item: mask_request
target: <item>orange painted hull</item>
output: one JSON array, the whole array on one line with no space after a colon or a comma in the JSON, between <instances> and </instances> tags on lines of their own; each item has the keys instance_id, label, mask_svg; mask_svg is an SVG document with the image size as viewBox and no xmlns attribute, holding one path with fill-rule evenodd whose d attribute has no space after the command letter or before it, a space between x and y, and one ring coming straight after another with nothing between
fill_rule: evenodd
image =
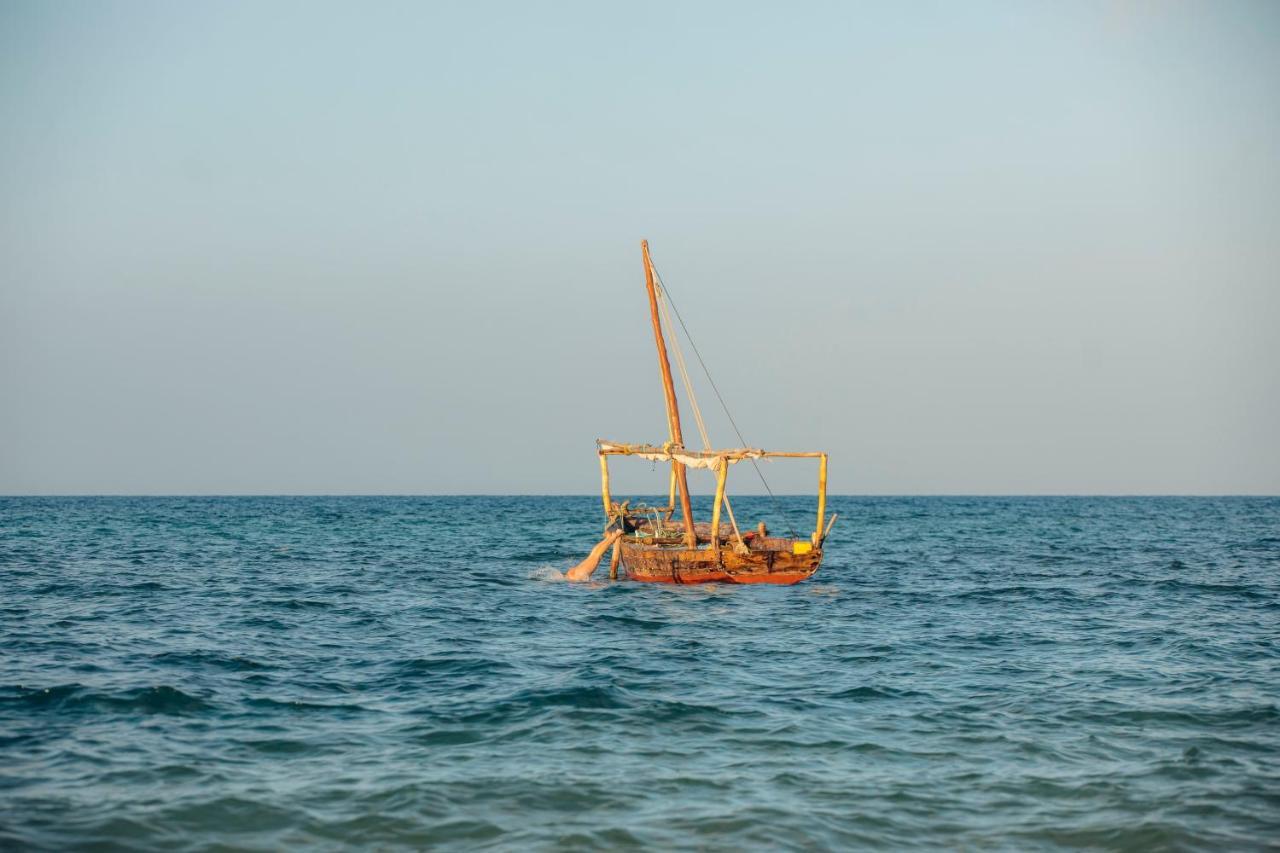
<instances>
[{"instance_id":1,"label":"orange painted hull","mask_svg":"<svg viewBox=\"0 0 1280 853\"><path fill-rule=\"evenodd\" d=\"M628 570L628 577L633 581L649 583L688 584L719 583L792 585L810 577L817 571L801 572L751 573L708 573L695 575L678 572L674 575L658 575L638 573Z\"/></svg>"},{"instance_id":2,"label":"orange painted hull","mask_svg":"<svg viewBox=\"0 0 1280 853\"><path fill-rule=\"evenodd\" d=\"M638 582L683 584L720 583L792 585L811 577L818 570L822 556L821 549L816 548L802 554L795 554L790 550L763 550L740 554L726 547L717 553L710 548L692 549L636 544L625 541L622 547L622 562L628 577Z\"/></svg>"}]
</instances>

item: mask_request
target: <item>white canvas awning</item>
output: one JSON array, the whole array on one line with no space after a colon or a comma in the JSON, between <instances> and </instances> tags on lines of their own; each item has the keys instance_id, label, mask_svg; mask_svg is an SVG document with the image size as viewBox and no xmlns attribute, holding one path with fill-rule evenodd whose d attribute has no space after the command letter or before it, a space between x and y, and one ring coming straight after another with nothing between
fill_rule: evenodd
<instances>
[{"instance_id":1,"label":"white canvas awning","mask_svg":"<svg viewBox=\"0 0 1280 853\"><path fill-rule=\"evenodd\" d=\"M757 459L775 457L808 457L817 458L823 455L818 452L770 452L755 448L720 449L699 451L671 445L625 444L599 439L597 443L599 455L618 455L635 456L657 462L678 462L690 468L716 469L720 458L731 464L746 459Z\"/></svg>"}]
</instances>

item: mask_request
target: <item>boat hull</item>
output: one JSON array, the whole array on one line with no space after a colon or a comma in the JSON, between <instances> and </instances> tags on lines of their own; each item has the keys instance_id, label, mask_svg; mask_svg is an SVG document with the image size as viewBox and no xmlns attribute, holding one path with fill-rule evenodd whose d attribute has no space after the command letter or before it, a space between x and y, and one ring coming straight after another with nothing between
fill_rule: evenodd
<instances>
[{"instance_id":1,"label":"boat hull","mask_svg":"<svg viewBox=\"0 0 1280 853\"><path fill-rule=\"evenodd\" d=\"M628 577L638 582L681 584L722 583L791 585L804 580L816 573L822 558L822 549L814 548L798 554L790 550L761 550L743 554L726 547L717 552L709 548L692 549L623 543L622 562Z\"/></svg>"}]
</instances>

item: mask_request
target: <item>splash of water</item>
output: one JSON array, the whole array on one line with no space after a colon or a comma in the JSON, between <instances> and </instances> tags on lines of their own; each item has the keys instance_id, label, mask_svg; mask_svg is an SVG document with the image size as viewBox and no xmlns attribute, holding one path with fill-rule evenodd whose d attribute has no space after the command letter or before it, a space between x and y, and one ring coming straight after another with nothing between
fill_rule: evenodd
<instances>
[{"instance_id":1,"label":"splash of water","mask_svg":"<svg viewBox=\"0 0 1280 853\"><path fill-rule=\"evenodd\" d=\"M528 578L534 581L554 583L559 582L567 582L567 578L565 572L557 569L549 565L542 565L530 571Z\"/></svg>"}]
</instances>

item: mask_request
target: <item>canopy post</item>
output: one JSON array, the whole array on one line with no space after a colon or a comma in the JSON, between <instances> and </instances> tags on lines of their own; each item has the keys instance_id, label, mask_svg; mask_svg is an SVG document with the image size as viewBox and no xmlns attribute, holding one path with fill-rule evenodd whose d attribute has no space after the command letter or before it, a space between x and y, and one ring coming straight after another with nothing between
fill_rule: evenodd
<instances>
[{"instance_id":1,"label":"canopy post","mask_svg":"<svg viewBox=\"0 0 1280 853\"><path fill-rule=\"evenodd\" d=\"M665 520L669 522L676 506L677 482L675 469L673 465L670 472L669 485L669 495L668 502L664 510L665 514Z\"/></svg>"},{"instance_id":2,"label":"canopy post","mask_svg":"<svg viewBox=\"0 0 1280 853\"><path fill-rule=\"evenodd\" d=\"M618 574L618 569L621 558L621 541L620 539L614 543L610 562L609 573L610 580L617 580Z\"/></svg>"},{"instance_id":3,"label":"canopy post","mask_svg":"<svg viewBox=\"0 0 1280 853\"><path fill-rule=\"evenodd\" d=\"M717 564L720 560L720 550L719 534L721 515L721 508L725 498L725 488L729 464L726 459L720 458L716 467L717 483L713 508L711 527L711 546L716 556Z\"/></svg>"},{"instance_id":4,"label":"canopy post","mask_svg":"<svg viewBox=\"0 0 1280 853\"><path fill-rule=\"evenodd\" d=\"M820 545L823 537L827 486L827 475L828 457L826 453L822 453L819 458L817 517L813 540L815 546Z\"/></svg>"},{"instance_id":5,"label":"canopy post","mask_svg":"<svg viewBox=\"0 0 1280 853\"><path fill-rule=\"evenodd\" d=\"M605 454L600 454L601 481L602 497L604 512L607 518L610 515L612 506L609 479L608 458Z\"/></svg>"},{"instance_id":6,"label":"canopy post","mask_svg":"<svg viewBox=\"0 0 1280 853\"><path fill-rule=\"evenodd\" d=\"M651 312L651 317L662 377L668 418L670 440L675 447L683 447L683 442L677 400L675 394L670 365L658 311L653 269L647 240L642 240L642 255L645 267L646 285ZM685 534L685 544L688 549L696 548L696 535L693 520L685 466L680 462L672 460L673 472L678 487Z\"/></svg>"},{"instance_id":7,"label":"canopy post","mask_svg":"<svg viewBox=\"0 0 1280 853\"><path fill-rule=\"evenodd\" d=\"M724 501L724 506L728 516L732 530L736 539L738 549L740 553L748 551L740 531L729 499L726 494ZM728 464L726 459L726 466Z\"/></svg>"}]
</instances>

